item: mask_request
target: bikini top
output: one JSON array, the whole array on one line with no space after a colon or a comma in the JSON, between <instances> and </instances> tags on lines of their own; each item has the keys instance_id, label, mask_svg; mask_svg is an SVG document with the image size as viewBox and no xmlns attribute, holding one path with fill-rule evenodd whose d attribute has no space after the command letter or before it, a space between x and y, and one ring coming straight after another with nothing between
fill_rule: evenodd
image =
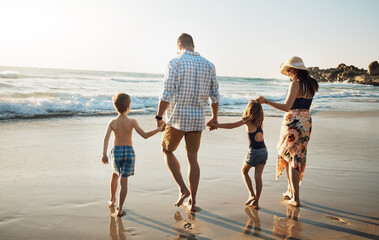
<instances>
[{"instance_id":1,"label":"bikini top","mask_svg":"<svg viewBox=\"0 0 379 240\"><path fill-rule=\"evenodd\" d=\"M263 135L263 131L260 125L256 130L256 131L252 133L248 133L249 139L250 144L249 145L250 148L257 149L265 148L266 147L264 142L263 140L261 141L255 141L255 137L257 133L262 133Z\"/></svg>"},{"instance_id":2,"label":"bikini top","mask_svg":"<svg viewBox=\"0 0 379 240\"><path fill-rule=\"evenodd\" d=\"M295 101L292 106L291 109L308 109L309 111L313 98L309 99L304 98L300 97L302 98L296 98Z\"/></svg>"}]
</instances>

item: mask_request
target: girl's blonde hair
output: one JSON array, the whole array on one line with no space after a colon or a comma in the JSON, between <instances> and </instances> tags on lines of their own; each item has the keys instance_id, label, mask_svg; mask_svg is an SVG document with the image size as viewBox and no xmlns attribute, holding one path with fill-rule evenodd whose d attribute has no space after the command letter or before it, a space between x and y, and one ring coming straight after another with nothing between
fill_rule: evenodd
<instances>
[{"instance_id":1,"label":"girl's blonde hair","mask_svg":"<svg viewBox=\"0 0 379 240\"><path fill-rule=\"evenodd\" d=\"M256 126L258 127L262 125L264 119L264 115L263 110L261 104L257 101L255 100L251 100L247 105L244 111L242 120L246 123L250 121Z\"/></svg>"}]
</instances>

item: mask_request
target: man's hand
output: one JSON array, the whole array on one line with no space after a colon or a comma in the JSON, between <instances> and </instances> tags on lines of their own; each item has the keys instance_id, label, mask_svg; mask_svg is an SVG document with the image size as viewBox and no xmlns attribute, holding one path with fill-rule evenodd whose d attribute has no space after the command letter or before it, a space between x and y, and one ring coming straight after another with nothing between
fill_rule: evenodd
<instances>
[{"instance_id":1,"label":"man's hand","mask_svg":"<svg viewBox=\"0 0 379 240\"><path fill-rule=\"evenodd\" d=\"M108 164L109 162L108 156L104 155L103 154L102 161L104 164Z\"/></svg>"},{"instance_id":2,"label":"man's hand","mask_svg":"<svg viewBox=\"0 0 379 240\"><path fill-rule=\"evenodd\" d=\"M217 129L216 126L216 124L218 124L217 118L212 118L207 122L206 127L207 125L210 131Z\"/></svg>"},{"instance_id":3,"label":"man's hand","mask_svg":"<svg viewBox=\"0 0 379 240\"><path fill-rule=\"evenodd\" d=\"M160 119L161 122L159 124L161 125L158 125L158 122L157 125L157 126L162 133L165 129L166 125L165 121L161 120Z\"/></svg>"},{"instance_id":4,"label":"man's hand","mask_svg":"<svg viewBox=\"0 0 379 240\"><path fill-rule=\"evenodd\" d=\"M161 125L166 123L165 122L164 120L156 120L157 122L156 126L157 128L161 126Z\"/></svg>"}]
</instances>

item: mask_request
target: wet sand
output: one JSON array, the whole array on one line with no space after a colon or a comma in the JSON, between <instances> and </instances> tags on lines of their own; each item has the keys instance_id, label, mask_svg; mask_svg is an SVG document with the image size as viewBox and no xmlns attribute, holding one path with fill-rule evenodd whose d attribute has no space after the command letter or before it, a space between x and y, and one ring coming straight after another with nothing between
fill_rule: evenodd
<instances>
[{"instance_id":1,"label":"wet sand","mask_svg":"<svg viewBox=\"0 0 379 240\"><path fill-rule=\"evenodd\" d=\"M0 122L0 177L0 239L195 239L247 239L251 238L272 239L292 238L303 239L379 239L379 190L377 186L379 179L378 143L379 139L379 113L359 114L342 113L338 114L318 113L313 115L313 131L309 145L307 167L300 191L302 208L287 207L280 198L286 187L286 175L275 181L276 146L282 118L266 117L264 124L265 140L269 153L269 159L263 173L263 190L260 202L261 209L257 211L245 207L243 203L247 200L248 194L241 177L240 170L248 145L245 129L204 131L199 156L201 175L198 199L199 211L194 214L187 211L185 207L173 207L177 197L177 188L161 156L160 149L161 132L146 141L134 133L134 148L137 156L135 176L130 177L128 194L125 205L127 215L122 218L115 218L107 205L111 167L101 164L102 141L109 117L50 119ZM152 116L133 115L145 130L153 129L155 122ZM182 174L187 174L184 144L180 144L176 153L182 165ZM219 122L239 120L238 117L220 117Z\"/></svg>"}]
</instances>

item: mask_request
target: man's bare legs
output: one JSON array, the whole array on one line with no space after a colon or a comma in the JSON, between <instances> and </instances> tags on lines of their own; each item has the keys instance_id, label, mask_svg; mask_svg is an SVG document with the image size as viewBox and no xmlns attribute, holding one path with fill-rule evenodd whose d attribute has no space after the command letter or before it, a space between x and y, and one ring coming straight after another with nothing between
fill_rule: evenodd
<instances>
[{"instance_id":1,"label":"man's bare legs","mask_svg":"<svg viewBox=\"0 0 379 240\"><path fill-rule=\"evenodd\" d=\"M172 174L173 177L179 188L179 196L178 200L175 204L175 206L179 207L183 202L190 194L190 192L186 186L183 180L182 175L180 169L180 165L177 159L173 153L163 149L163 153L165 158L166 164Z\"/></svg>"},{"instance_id":2,"label":"man's bare legs","mask_svg":"<svg viewBox=\"0 0 379 240\"><path fill-rule=\"evenodd\" d=\"M246 163L244 163L241 171L243 179L248 190L250 195L249 196L248 200L245 204L245 205L249 205L255 198L255 194L253 188L251 179L249 175L249 171L251 167L251 166Z\"/></svg>"},{"instance_id":3,"label":"man's bare legs","mask_svg":"<svg viewBox=\"0 0 379 240\"><path fill-rule=\"evenodd\" d=\"M188 207L191 211L195 211L196 197L200 176L200 169L197 158L197 152L195 153L191 153L187 151L187 157L189 162L188 177L189 178L190 196L191 196L188 202Z\"/></svg>"},{"instance_id":4,"label":"man's bare legs","mask_svg":"<svg viewBox=\"0 0 379 240\"><path fill-rule=\"evenodd\" d=\"M287 204L292 205L297 207L300 206L299 191L300 174L300 170L299 172L298 169L290 167L292 168L290 169L289 170L291 182L291 186L292 188L291 190L293 194L293 196L288 202L287 200Z\"/></svg>"},{"instance_id":5,"label":"man's bare legs","mask_svg":"<svg viewBox=\"0 0 379 240\"><path fill-rule=\"evenodd\" d=\"M114 207L114 205L116 201L116 193L117 189L118 181L119 176L115 173L113 173L111 180L111 198L108 202L110 207Z\"/></svg>"},{"instance_id":6,"label":"man's bare legs","mask_svg":"<svg viewBox=\"0 0 379 240\"><path fill-rule=\"evenodd\" d=\"M118 216L120 217L126 214L124 210L122 209L123 205L124 202L127 194L127 191L128 177L121 177L120 182L120 186L119 201L117 215Z\"/></svg>"},{"instance_id":7,"label":"man's bare legs","mask_svg":"<svg viewBox=\"0 0 379 240\"><path fill-rule=\"evenodd\" d=\"M262 182L262 173L265 165L261 164L258 164L255 168L255 175L254 175L256 187L255 193L255 197L253 201L252 201L250 205L254 208L257 209L259 208L258 202L261 194L263 185Z\"/></svg>"}]
</instances>

